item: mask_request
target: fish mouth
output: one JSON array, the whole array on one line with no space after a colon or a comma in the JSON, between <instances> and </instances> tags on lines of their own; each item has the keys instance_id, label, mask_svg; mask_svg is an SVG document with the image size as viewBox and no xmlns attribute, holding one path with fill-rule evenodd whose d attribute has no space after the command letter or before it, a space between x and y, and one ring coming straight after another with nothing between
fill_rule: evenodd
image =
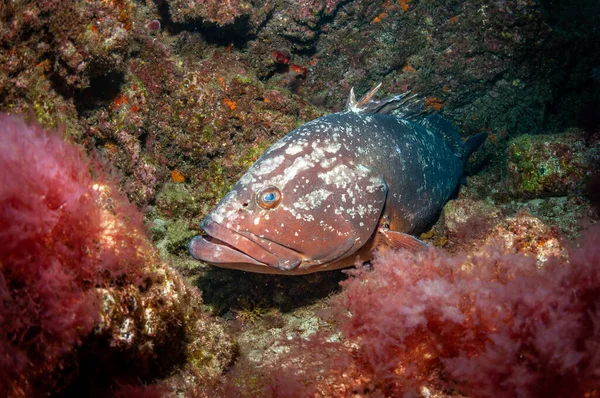
<instances>
[{"instance_id":1,"label":"fish mouth","mask_svg":"<svg viewBox=\"0 0 600 398\"><path fill-rule=\"evenodd\" d=\"M270 273L265 267L281 271L294 270L302 261L302 254L285 246L254 234L248 231L237 232L222 225L209 218L205 218L200 225L208 235L194 237L189 244L190 253L194 258L217 266L259 272Z\"/></svg>"}]
</instances>

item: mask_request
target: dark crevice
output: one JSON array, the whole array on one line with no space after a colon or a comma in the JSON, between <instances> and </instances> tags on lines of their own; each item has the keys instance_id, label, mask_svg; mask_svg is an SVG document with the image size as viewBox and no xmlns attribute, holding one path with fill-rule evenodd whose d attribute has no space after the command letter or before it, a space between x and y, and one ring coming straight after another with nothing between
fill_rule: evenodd
<instances>
[{"instance_id":1,"label":"dark crevice","mask_svg":"<svg viewBox=\"0 0 600 398\"><path fill-rule=\"evenodd\" d=\"M148 143L149 134L147 130L144 129L138 138L139 141L142 148L146 148Z\"/></svg>"},{"instance_id":2,"label":"dark crevice","mask_svg":"<svg viewBox=\"0 0 600 398\"><path fill-rule=\"evenodd\" d=\"M83 114L88 110L90 110L102 105L106 105L112 101L120 94L122 85L123 85L125 76L123 72L112 72L107 74L91 78L89 87L79 92L75 93L75 102L79 115Z\"/></svg>"},{"instance_id":3,"label":"dark crevice","mask_svg":"<svg viewBox=\"0 0 600 398\"><path fill-rule=\"evenodd\" d=\"M274 76L279 74L288 73L289 73L289 65L283 64L275 64L274 68L271 69L266 75L259 78L260 81L264 82L269 80Z\"/></svg>"},{"instance_id":4,"label":"dark crevice","mask_svg":"<svg viewBox=\"0 0 600 398\"><path fill-rule=\"evenodd\" d=\"M162 23L166 32L174 36L184 32L196 32L203 36L204 40L210 44L222 46L227 46L232 44L237 48L244 48L248 42L255 39L256 35L251 32L250 20L248 16L243 16L238 18L231 24L224 26L220 26L216 23L199 20L183 23L177 23L172 21L168 6L168 4L164 3L159 8Z\"/></svg>"},{"instance_id":5,"label":"dark crevice","mask_svg":"<svg viewBox=\"0 0 600 398\"><path fill-rule=\"evenodd\" d=\"M74 397L99 397L112 396L111 392L123 385L142 385L164 377L185 363L186 359L184 346L189 340L185 330L180 324L167 325L171 329L164 334L170 337L167 341L159 342L154 348L153 357L147 359L142 365L139 361L140 355L134 348L125 347L120 350L110 346L112 336L94 336L87 338L78 350L72 354L79 357L79 366L76 377L72 380L68 380L67 388L54 395L61 398ZM143 346L144 341L138 341L138 345ZM154 359L161 357L161 361Z\"/></svg>"},{"instance_id":6,"label":"dark crevice","mask_svg":"<svg viewBox=\"0 0 600 398\"><path fill-rule=\"evenodd\" d=\"M72 86L68 84L66 80L57 72L53 72L48 75L48 79L56 92L64 98L69 99L74 96L74 90Z\"/></svg>"}]
</instances>

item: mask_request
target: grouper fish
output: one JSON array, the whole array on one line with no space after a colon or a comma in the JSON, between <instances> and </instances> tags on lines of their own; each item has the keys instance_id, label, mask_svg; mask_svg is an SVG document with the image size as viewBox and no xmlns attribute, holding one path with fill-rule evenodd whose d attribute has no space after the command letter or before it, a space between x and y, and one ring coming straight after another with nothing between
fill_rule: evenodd
<instances>
[{"instance_id":1,"label":"grouper fish","mask_svg":"<svg viewBox=\"0 0 600 398\"><path fill-rule=\"evenodd\" d=\"M437 114L424 114L421 98L404 94L377 101L371 100L379 85L360 100L356 100L352 89L344 111L317 118L292 131L271 146L249 169L200 224L206 235L194 237L188 246L194 258L216 266L262 273L297 275L346 267L358 261L368 261L373 251L381 247L417 249L427 245L413 236L422 232L436 220L445 204L458 189L463 173L463 166L470 153L484 142L486 134L471 137L464 143L453 124Z\"/></svg>"}]
</instances>

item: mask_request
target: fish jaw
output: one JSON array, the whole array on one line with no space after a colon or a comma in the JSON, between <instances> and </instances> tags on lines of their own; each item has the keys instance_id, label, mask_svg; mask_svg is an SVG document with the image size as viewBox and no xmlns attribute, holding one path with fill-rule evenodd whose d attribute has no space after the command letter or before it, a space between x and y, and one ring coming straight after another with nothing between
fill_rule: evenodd
<instances>
[{"instance_id":1,"label":"fish jaw","mask_svg":"<svg viewBox=\"0 0 600 398\"><path fill-rule=\"evenodd\" d=\"M231 230L212 220L210 216L202 221L201 226L208 236L197 236L192 239L189 246L190 252L194 258L217 266L257 272L272 273L268 268L280 271L289 271L297 267L302 261L302 255L291 249L250 233L238 232ZM261 271L260 266L267 269Z\"/></svg>"},{"instance_id":2,"label":"fish jaw","mask_svg":"<svg viewBox=\"0 0 600 398\"><path fill-rule=\"evenodd\" d=\"M189 244L189 250L193 258L215 265L220 264L251 264L263 266L267 266L267 265L258 261L247 255L224 244L216 242L209 237L199 236L194 236Z\"/></svg>"}]
</instances>

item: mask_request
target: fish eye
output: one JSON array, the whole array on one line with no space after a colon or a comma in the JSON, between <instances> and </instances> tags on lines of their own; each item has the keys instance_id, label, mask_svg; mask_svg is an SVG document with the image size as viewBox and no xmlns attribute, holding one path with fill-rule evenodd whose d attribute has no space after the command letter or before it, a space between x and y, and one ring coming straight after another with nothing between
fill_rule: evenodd
<instances>
[{"instance_id":1,"label":"fish eye","mask_svg":"<svg viewBox=\"0 0 600 398\"><path fill-rule=\"evenodd\" d=\"M281 192L278 188L274 187L268 187L261 191L256 197L256 201L259 206L264 209L272 209L278 206L282 198Z\"/></svg>"}]
</instances>

